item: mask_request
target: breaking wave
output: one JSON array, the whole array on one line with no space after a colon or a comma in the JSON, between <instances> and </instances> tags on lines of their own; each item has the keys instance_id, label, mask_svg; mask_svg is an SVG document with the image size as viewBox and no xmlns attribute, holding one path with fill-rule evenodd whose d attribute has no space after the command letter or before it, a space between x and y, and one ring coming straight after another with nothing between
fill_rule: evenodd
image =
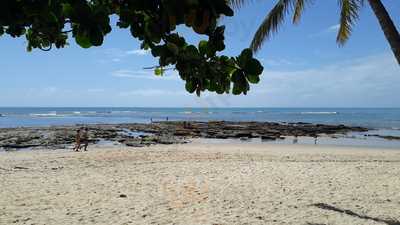
<instances>
[{"instance_id":1,"label":"breaking wave","mask_svg":"<svg viewBox=\"0 0 400 225\"><path fill-rule=\"evenodd\" d=\"M325 112L315 112L312 111L308 112L301 112L301 114L318 114L327 115L331 115L338 114L338 112L327 112L329 111Z\"/></svg>"}]
</instances>

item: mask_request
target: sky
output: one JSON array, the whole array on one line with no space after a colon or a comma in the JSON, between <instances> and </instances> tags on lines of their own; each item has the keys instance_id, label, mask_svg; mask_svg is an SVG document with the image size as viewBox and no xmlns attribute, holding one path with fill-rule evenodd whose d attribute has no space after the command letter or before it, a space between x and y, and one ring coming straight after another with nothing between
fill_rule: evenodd
<instances>
[{"instance_id":1,"label":"sky","mask_svg":"<svg viewBox=\"0 0 400 225\"><path fill-rule=\"evenodd\" d=\"M400 107L400 67L397 63L383 34L377 20L368 4L362 8L360 17L347 44L341 48L335 43L339 17L339 8L336 0L324 0L307 7L299 25L292 25L290 16L279 33L266 43L256 56L265 67L259 84L252 85L250 91L246 96L218 95L211 93L203 93L201 97L187 93L176 71L170 71L163 77L156 77L153 72L142 68L156 66L158 61L147 52L140 49L140 43L130 36L129 30L114 29L105 39L103 46L86 49L79 48L72 38L68 47L45 52L38 50L28 53L26 49L26 42L24 38L14 39L4 36L0 37L0 72L1 76L0 89L0 106L81 107L93 107L100 106L117 107L121 106L128 107ZM257 0L235 12L235 17L226 17L220 22L226 25L226 49L223 53L230 56L235 56L248 46L258 26L276 1ZM399 30L400 30L400 0L382 0ZM204 38L185 28L179 28L179 33L185 37L188 42L195 44Z\"/></svg>"}]
</instances>

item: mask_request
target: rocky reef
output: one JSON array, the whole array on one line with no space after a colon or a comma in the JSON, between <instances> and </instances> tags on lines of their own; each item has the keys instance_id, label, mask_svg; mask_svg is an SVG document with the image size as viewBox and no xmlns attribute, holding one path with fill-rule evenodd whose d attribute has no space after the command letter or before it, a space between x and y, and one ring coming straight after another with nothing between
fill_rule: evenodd
<instances>
[{"instance_id":1,"label":"rocky reef","mask_svg":"<svg viewBox=\"0 0 400 225\"><path fill-rule=\"evenodd\" d=\"M76 130L83 126L89 128L89 138L91 143L98 143L102 141L110 141L120 143L128 146L141 147L156 144L166 144L187 143L188 138L203 138L222 139L235 138L240 139L259 138L263 140L271 140L282 139L288 136L308 136L312 137L320 135L343 134L354 131L367 131L368 129L360 127L352 127L341 125L332 125L301 123L283 123L261 122L239 122L217 121L204 122L182 121L172 121L168 122L159 122L148 124L133 123L127 124L107 124L85 125L63 126L39 127L7 128L0 129L0 148L5 149L38 148L46 148L51 149L68 148L74 143Z\"/></svg>"}]
</instances>

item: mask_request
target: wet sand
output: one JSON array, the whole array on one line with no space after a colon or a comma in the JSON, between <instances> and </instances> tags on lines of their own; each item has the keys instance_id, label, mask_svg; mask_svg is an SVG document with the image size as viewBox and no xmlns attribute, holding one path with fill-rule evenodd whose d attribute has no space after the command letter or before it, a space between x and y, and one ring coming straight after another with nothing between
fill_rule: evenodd
<instances>
[{"instance_id":1,"label":"wet sand","mask_svg":"<svg viewBox=\"0 0 400 225\"><path fill-rule=\"evenodd\" d=\"M241 144L217 143L208 144L195 142L187 145L153 146L146 148L108 147L110 148L89 147L90 151L77 153L65 150L45 151L0 152L0 224L196 224L306 224L310 225L375 224L396 224L396 220L400 220L400 151L392 149L379 149L302 145L282 145L245 143Z\"/></svg>"}]
</instances>

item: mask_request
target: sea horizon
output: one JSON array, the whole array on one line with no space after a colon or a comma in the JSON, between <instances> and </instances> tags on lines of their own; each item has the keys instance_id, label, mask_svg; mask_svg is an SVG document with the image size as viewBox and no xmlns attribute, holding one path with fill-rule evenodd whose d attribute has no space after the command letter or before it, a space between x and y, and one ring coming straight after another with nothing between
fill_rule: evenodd
<instances>
[{"instance_id":1,"label":"sea horizon","mask_svg":"<svg viewBox=\"0 0 400 225\"><path fill-rule=\"evenodd\" d=\"M36 107L0 107L0 127L6 128L11 127L23 127L80 124L129 123L149 123L153 121L173 120L204 121L222 120L229 121L247 121L270 122L298 122L313 123L332 124L336 125L341 124L352 126L360 126L372 129L379 129L400 130L400 108L362 107L348 108L350 107L67 107Z\"/></svg>"}]
</instances>

